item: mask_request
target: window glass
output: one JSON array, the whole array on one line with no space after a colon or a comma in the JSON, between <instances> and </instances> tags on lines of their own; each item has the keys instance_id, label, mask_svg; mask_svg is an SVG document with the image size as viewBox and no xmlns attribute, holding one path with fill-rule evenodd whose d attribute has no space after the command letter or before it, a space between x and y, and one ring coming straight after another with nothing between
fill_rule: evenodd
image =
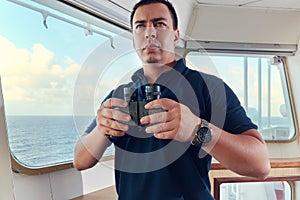
<instances>
[{"instance_id":1,"label":"window glass","mask_svg":"<svg viewBox=\"0 0 300 200\"><path fill-rule=\"evenodd\" d=\"M215 75L223 79L231 88L239 98L248 115L258 126L260 132L265 140L288 140L295 136L295 130L292 113L291 106L284 68L283 62L277 57L266 56L262 57L235 55L209 55L197 52L190 52L186 58L187 64L192 68L196 68L203 72Z\"/></svg>"},{"instance_id":2,"label":"window glass","mask_svg":"<svg viewBox=\"0 0 300 200\"><path fill-rule=\"evenodd\" d=\"M271 199L274 200L291 200L292 198L292 191L290 185L286 182L252 182L250 183L225 183L221 184L220 191L220 200L254 200L252 199L267 200Z\"/></svg>"},{"instance_id":3,"label":"window glass","mask_svg":"<svg viewBox=\"0 0 300 200\"><path fill-rule=\"evenodd\" d=\"M74 24L88 24L77 19L54 10L40 5L29 0L23 0L28 5L52 13L69 21L76 22L72 24L49 16L45 22L42 14L33 10L8 1L0 1L0 72L3 91L7 122L10 149L14 157L25 166L32 167L48 166L72 161L74 146L76 142L95 116L95 112L103 98L107 95L118 79L113 81L106 78L106 82L97 74L97 86L90 87L82 82L78 82L79 78L90 79L86 75L91 63L89 59L96 49L102 49L106 54L117 51L111 47L110 38L96 32L100 31L112 36L119 34L106 31L118 29L103 21L103 27L93 27L96 31L92 32ZM89 110L83 110L87 107L76 108L78 101L87 98L93 99ZM101 68L99 54L93 62L93 69ZM74 98L79 85L85 88L80 95ZM106 151L105 155L111 155L113 151L113 145ZM120 37L123 42L130 41L124 37ZM118 65L112 61L111 66ZM119 45L115 44L115 49Z\"/></svg>"}]
</instances>

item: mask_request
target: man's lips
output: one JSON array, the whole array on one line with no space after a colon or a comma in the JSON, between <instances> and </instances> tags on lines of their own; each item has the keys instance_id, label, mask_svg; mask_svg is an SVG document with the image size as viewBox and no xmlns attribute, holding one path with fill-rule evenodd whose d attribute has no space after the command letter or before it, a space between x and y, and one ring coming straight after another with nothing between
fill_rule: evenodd
<instances>
[{"instance_id":1,"label":"man's lips","mask_svg":"<svg viewBox=\"0 0 300 200\"><path fill-rule=\"evenodd\" d=\"M147 44L143 49L150 52L155 51L157 51L159 48L159 46L155 44Z\"/></svg>"}]
</instances>

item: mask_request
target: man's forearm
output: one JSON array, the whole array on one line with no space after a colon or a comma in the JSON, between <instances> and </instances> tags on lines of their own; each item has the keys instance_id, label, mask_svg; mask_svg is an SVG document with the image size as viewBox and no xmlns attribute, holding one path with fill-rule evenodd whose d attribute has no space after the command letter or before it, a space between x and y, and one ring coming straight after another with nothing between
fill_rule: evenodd
<instances>
[{"instance_id":1,"label":"man's forearm","mask_svg":"<svg viewBox=\"0 0 300 200\"><path fill-rule=\"evenodd\" d=\"M106 136L103 133L102 134L96 126L92 131L92 132L88 134L84 134L77 143L75 148L74 155L74 167L78 170L82 170L90 168L94 166L102 156L107 147L111 144L111 143Z\"/></svg>"},{"instance_id":2,"label":"man's forearm","mask_svg":"<svg viewBox=\"0 0 300 200\"><path fill-rule=\"evenodd\" d=\"M245 132L239 135L236 135L225 132L215 127L214 128L215 131L212 143L203 149L208 152L216 159L225 167L241 175L249 176L259 178L265 178L268 174L270 170L270 166L268 156L267 148L263 140L259 135L257 131L253 129Z\"/></svg>"}]
</instances>

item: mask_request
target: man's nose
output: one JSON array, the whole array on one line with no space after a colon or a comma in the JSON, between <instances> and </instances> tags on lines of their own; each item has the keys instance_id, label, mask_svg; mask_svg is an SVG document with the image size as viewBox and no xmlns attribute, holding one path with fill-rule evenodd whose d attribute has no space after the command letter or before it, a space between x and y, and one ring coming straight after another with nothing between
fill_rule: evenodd
<instances>
[{"instance_id":1,"label":"man's nose","mask_svg":"<svg viewBox=\"0 0 300 200\"><path fill-rule=\"evenodd\" d=\"M152 38L152 39L156 38L157 34L156 36L156 31L155 27L151 26L147 26L146 28L145 35L146 39L148 39Z\"/></svg>"}]
</instances>

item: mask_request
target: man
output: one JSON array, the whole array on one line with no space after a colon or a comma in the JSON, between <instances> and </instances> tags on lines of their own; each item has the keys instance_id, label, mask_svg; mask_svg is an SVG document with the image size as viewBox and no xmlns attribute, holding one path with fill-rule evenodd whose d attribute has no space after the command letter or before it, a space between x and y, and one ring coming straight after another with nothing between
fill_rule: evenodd
<instances>
[{"instance_id":1,"label":"man","mask_svg":"<svg viewBox=\"0 0 300 200\"><path fill-rule=\"evenodd\" d=\"M133 82L121 86L112 91L102 104L97 113L97 117L77 144L75 150L74 165L76 169L81 170L89 168L95 165L101 157L107 147L113 142L116 148L115 165L116 188L120 200L139 200L143 199L156 200L183 200L213 199L210 193L210 184L208 175L212 157L219 161L223 166L239 174L259 178L265 178L269 172L270 168L266 146L256 127L246 115L237 98L228 86L216 77L188 69L182 60L175 61L175 47L179 41L180 35L176 13L171 3L164 0L142 0L135 5L131 17L131 23L133 31L133 45L143 65L132 77ZM130 104L122 99L125 87L137 88L137 99L143 98L145 85L161 86L161 97L146 104L145 109L162 108L160 112L144 116L140 120L141 126L135 127L129 124L132 116L115 108L126 107Z\"/></svg>"}]
</instances>

